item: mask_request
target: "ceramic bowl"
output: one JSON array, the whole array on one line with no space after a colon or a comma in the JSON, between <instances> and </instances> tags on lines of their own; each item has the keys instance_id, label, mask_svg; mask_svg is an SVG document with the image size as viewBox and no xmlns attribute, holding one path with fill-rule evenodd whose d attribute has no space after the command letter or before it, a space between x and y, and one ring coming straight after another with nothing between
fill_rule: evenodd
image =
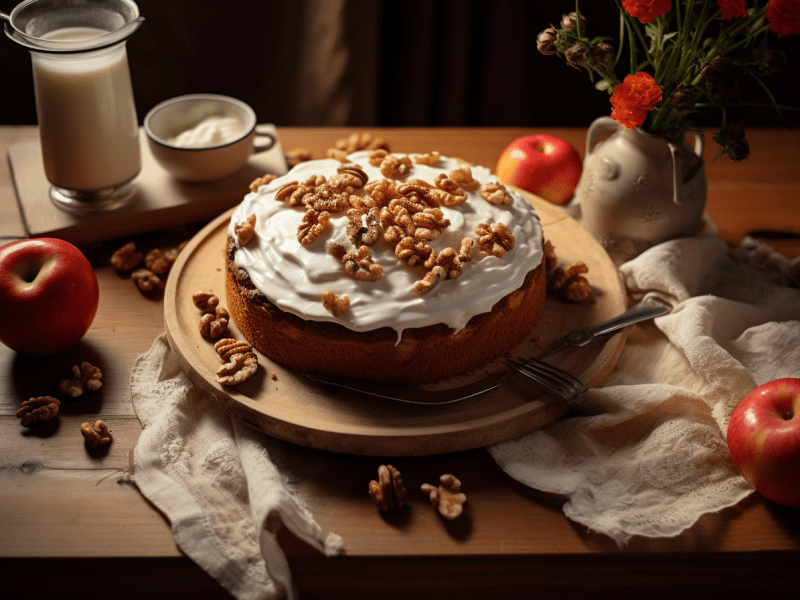
<instances>
[{"instance_id":1,"label":"ceramic bowl","mask_svg":"<svg viewBox=\"0 0 800 600\"><path fill-rule=\"evenodd\" d=\"M175 178L186 182L210 182L225 178L243 168L254 149L256 114L250 106L235 98L211 94L192 94L169 99L157 105L146 114L143 124L151 151L157 162ZM237 118L244 124L243 133L230 141L199 147L183 147L174 145L168 141L212 116Z\"/></svg>"}]
</instances>

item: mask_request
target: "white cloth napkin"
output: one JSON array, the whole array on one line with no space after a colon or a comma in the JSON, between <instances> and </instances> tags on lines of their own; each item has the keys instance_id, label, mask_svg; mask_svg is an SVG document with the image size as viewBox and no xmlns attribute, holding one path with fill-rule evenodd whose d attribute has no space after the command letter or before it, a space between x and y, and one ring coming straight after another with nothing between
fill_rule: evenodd
<instances>
[{"instance_id":1,"label":"white cloth napkin","mask_svg":"<svg viewBox=\"0 0 800 600\"><path fill-rule=\"evenodd\" d=\"M591 390L587 401L571 414L539 430L488 449L503 471L530 487L567 496L564 512L568 517L623 544L633 536L662 537L677 535L694 524L701 515L734 505L753 491L730 461L726 439L728 422L737 403L757 386L780 377L800 377L800 262L789 260L750 238L737 249L729 249L710 224L707 235L661 243L620 267L632 303L658 299L672 306L672 312L633 329L616 369L600 389Z\"/></svg>"},{"instance_id":2,"label":"white cloth napkin","mask_svg":"<svg viewBox=\"0 0 800 600\"><path fill-rule=\"evenodd\" d=\"M274 535L281 523L297 536L329 556L340 552L343 545L340 536L331 533L325 536L298 494L293 491L286 475L275 466L272 456L279 451L273 438L253 431L232 420L225 411L199 393L182 372L163 335L157 338L149 351L138 358L132 371L130 384L134 409L144 428L133 454L132 479L143 495L162 511L170 521L176 544L238 600L254 600L295 597L288 563Z\"/></svg>"}]
</instances>

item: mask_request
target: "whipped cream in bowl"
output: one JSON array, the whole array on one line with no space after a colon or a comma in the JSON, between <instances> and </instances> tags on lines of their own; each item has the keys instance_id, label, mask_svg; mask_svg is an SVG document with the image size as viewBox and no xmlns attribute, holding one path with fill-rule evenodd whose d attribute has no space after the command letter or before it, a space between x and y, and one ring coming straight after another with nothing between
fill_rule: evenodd
<instances>
[{"instance_id":1,"label":"whipped cream in bowl","mask_svg":"<svg viewBox=\"0 0 800 600\"><path fill-rule=\"evenodd\" d=\"M515 238L514 247L499 257L483 252L476 243L460 277L444 279L426 294L420 294L413 285L428 272L422 265L411 267L395 255L395 247L381 237L369 248L372 259L383 269L384 276L375 281L359 281L348 275L341 261L329 251L330 244L337 244L348 250L356 249L347 232L348 218L346 212L331 213L330 222L318 239L307 245L299 242L297 232L307 209L303 204L293 206L276 198L276 193L287 183L304 181L313 176L334 177L342 163L332 159L302 162L289 172L248 194L232 214L227 234L236 241L236 225L256 215L255 237L245 245L236 245L234 263L247 272L255 287L280 309L306 320L335 322L359 333L387 326L397 330L399 340L403 330L443 323L458 333L474 315L491 311L494 305L508 294L521 287L528 273L540 265L543 255L543 236L540 221L532 205L513 189L506 190L512 200L510 204L492 204L482 197L478 189L466 190L467 200L457 207L439 206L450 223L430 244L437 253L449 247L458 252L464 237L478 238L474 230L477 225L503 223ZM397 182L420 179L432 185L439 174L448 175L463 165L456 159L441 157L434 165L414 164L409 173ZM339 296L348 296L351 306L340 315L335 317L322 305L322 290L329 290ZM385 179L378 168L370 165L367 151L350 154L346 162L359 166L369 177L369 182ZM471 166L472 176L480 185L499 181L487 168ZM352 194L365 197L364 188L356 188Z\"/></svg>"}]
</instances>

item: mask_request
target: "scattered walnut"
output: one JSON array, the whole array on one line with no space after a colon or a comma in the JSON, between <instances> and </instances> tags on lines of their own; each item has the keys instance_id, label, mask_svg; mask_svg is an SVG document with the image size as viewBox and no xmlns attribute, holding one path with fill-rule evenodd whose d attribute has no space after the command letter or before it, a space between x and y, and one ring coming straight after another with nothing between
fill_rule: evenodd
<instances>
[{"instance_id":1,"label":"scattered walnut","mask_svg":"<svg viewBox=\"0 0 800 600\"><path fill-rule=\"evenodd\" d=\"M557 265L558 260L554 248L552 244L549 240L545 240L543 246L543 250L545 261L545 266L547 271L553 270Z\"/></svg>"},{"instance_id":2,"label":"scattered walnut","mask_svg":"<svg viewBox=\"0 0 800 600\"><path fill-rule=\"evenodd\" d=\"M38 421L46 421L52 419L58 415L60 403L58 399L48 396L43 396L36 398L31 398L23 402L16 413L16 417L22 419L20 423L24 426L28 426L32 423Z\"/></svg>"},{"instance_id":3,"label":"scattered walnut","mask_svg":"<svg viewBox=\"0 0 800 600\"><path fill-rule=\"evenodd\" d=\"M457 168L450 172L450 178L457 183L463 190L472 191L477 190L480 184L473 178L470 167L465 165L461 165Z\"/></svg>"},{"instance_id":4,"label":"scattered walnut","mask_svg":"<svg viewBox=\"0 0 800 600\"><path fill-rule=\"evenodd\" d=\"M234 232L237 238L237 241L240 247L248 244L255 238L256 214L252 214L244 221L234 225Z\"/></svg>"},{"instance_id":5,"label":"scattered walnut","mask_svg":"<svg viewBox=\"0 0 800 600\"><path fill-rule=\"evenodd\" d=\"M258 364L257 356L252 352L247 353L230 355L229 362L222 365L217 371L215 380L223 386L236 385L246 380L257 370Z\"/></svg>"},{"instance_id":6,"label":"scattered walnut","mask_svg":"<svg viewBox=\"0 0 800 600\"><path fill-rule=\"evenodd\" d=\"M348 161L348 153L346 150L342 150L335 148L329 148L326 153L327 157L336 160L343 163Z\"/></svg>"},{"instance_id":7,"label":"scattered walnut","mask_svg":"<svg viewBox=\"0 0 800 600\"><path fill-rule=\"evenodd\" d=\"M131 274L131 278L142 292L148 293L156 291L164 291L165 283L159 276L148 269L142 268L135 271Z\"/></svg>"},{"instance_id":8,"label":"scattered walnut","mask_svg":"<svg viewBox=\"0 0 800 600\"><path fill-rule=\"evenodd\" d=\"M319 212L312 208L308 208L298 229L297 236L298 241L303 245L308 245L312 243L319 237L330 222L330 215L327 211Z\"/></svg>"},{"instance_id":9,"label":"scattered walnut","mask_svg":"<svg viewBox=\"0 0 800 600\"><path fill-rule=\"evenodd\" d=\"M221 306L217 306L214 314L205 314L200 318L199 329L201 334L205 337L217 338L227 331L230 316L227 310Z\"/></svg>"},{"instance_id":10,"label":"scattered walnut","mask_svg":"<svg viewBox=\"0 0 800 600\"><path fill-rule=\"evenodd\" d=\"M439 513L444 517L451 520L456 518L462 514L463 509L463 505L466 501L466 496L462 493L460 493L461 483L456 477L450 474L445 474L440 477L440 484L438 488L426 483L421 486L422 491L428 495L433 506L438 508Z\"/></svg>"},{"instance_id":11,"label":"scattered walnut","mask_svg":"<svg viewBox=\"0 0 800 600\"><path fill-rule=\"evenodd\" d=\"M434 266L425 276L422 280L416 281L414 285L415 290L421 295L427 294L430 291L441 281L447 278L447 274L444 268L440 266Z\"/></svg>"},{"instance_id":12,"label":"scattered walnut","mask_svg":"<svg viewBox=\"0 0 800 600\"><path fill-rule=\"evenodd\" d=\"M437 151L432 151L422 155L412 155L414 163L432 166L439 162L442 154Z\"/></svg>"},{"instance_id":13,"label":"scattered walnut","mask_svg":"<svg viewBox=\"0 0 800 600\"><path fill-rule=\"evenodd\" d=\"M365 171L357 164L348 163L342 165L337 168L337 173L341 175L347 175L356 177L360 181L360 185L353 185L359 188L364 186L368 183L369 178Z\"/></svg>"},{"instance_id":14,"label":"scattered walnut","mask_svg":"<svg viewBox=\"0 0 800 600\"><path fill-rule=\"evenodd\" d=\"M489 202L496 205L511 205L514 199L509 195L507 190L503 184L498 181L485 184L481 186L479 192L482 197Z\"/></svg>"},{"instance_id":15,"label":"scattered walnut","mask_svg":"<svg viewBox=\"0 0 800 600\"><path fill-rule=\"evenodd\" d=\"M380 164L380 172L385 178L396 179L407 174L413 167L411 160L408 156L401 156L387 155Z\"/></svg>"},{"instance_id":16,"label":"scattered walnut","mask_svg":"<svg viewBox=\"0 0 800 600\"><path fill-rule=\"evenodd\" d=\"M228 362L233 354L244 354L253 352L252 346L247 341L239 341L233 338L225 338L216 342L214 346L215 350L222 360L224 362Z\"/></svg>"},{"instance_id":17,"label":"scattered walnut","mask_svg":"<svg viewBox=\"0 0 800 600\"><path fill-rule=\"evenodd\" d=\"M169 271L176 260L178 255L178 249L172 249L165 252L158 248L156 248L148 252L144 259L146 268L158 275L164 275Z\"/></svg>"},{"instance_id":18,"label":"scattered walnut","mask_svg":"<svg viewBox=\"0 0 800 600\"><path fill-rule=\"evenodd\" d=\"M195 306L204 313L214 313L220 301L218 297L210 292L200 291L192 295L192 299Z\"/></svg>"},{"instance_id":19,"label":"scattered walnut","mask_svg":"<svg viewBox=\"0 0 800 600\"><path fill-rule=\"evenodd\" d=\"M260 187L268 184L272 181L278 178L278 175L272 174L265 174L265 175L254 180L250 184L249 189L253 192L257 192Z\"/></svg>"},{"instance_id":20,"label":"scattered walnut","mask_svg":"<svg viewBox=\"0 0 800 600\"><path fill-rule=\"evenodd\" d=\"M338 317L342 315L350 306L350 301L348 295L339 296L327 289L321 292L321 298L324 308L330 312L333 316Z\"/></svg>"},{"instance_id":21,"label":"scattered walnut","mask_svg":"<svg viewBox=\"0 0 800 600\"><path fill-rule=\"evenodd\" d=\"M515 239L508 227L502 223L498 223L490 225L482 223L475 227L474 231L479 236L478 240L478 244L482 251L497 257L501 257L508 251L513 250Z\"/></svg>"},{"instance_id":22,"label":"scattered walnut","mask_svg":"<svg viewBox=\"0 0 800 600\"><path fill-rule=\"evenodd\" d=\"M587 279L581 275L589 272L587 266L581 262L575 262L565 269L559 266L547 272L547 289L551 291L560 291L565 299L572 302L581 302L587 298L591 293L591 287Z\"/></svg>"},{"instance_id":23,"label":"scattered walnut","mask_svg":"<svg viewBox=\"0 0 800 600\"><path fill-rule=\"evenodd\" d=\"M129 242L113 253L111 259L112 266L118 271L125 272L133 270L142 261L143 255L136 251L135 243Z\"/></svg>"},{"instance_id":24,"label":"scattered walnut","mask_svg":"<svg viewBox=\"0 0 800 600\"><path fill-rule=\"evenodd\" d=\"M369 482L369 494L381 512L402 508L407 495L407 491L403 485L403 481L400 473L396 468L391 465L381 465L378 469L378 481L373 480Z\"/></svg>"},{"instance_id":25,"label":"scattered walnut","mask_svg":"<svg viewBox=\"0 0 800 600\"><path fill-rule=\"evenodd\" d=\"M386 141L380 137L373 137L371 133L367 132L358 133L354 132L349 137L338 140L335 145L336 149L343 151L348 154L361 150L388 149Z\"/></svg>"},{"instance_id":26,"label":"scattered walnut","mask_svg":"<svg viewBox=\"0 0 800 600\"><path fill-rule=\"evenodd\" d=\"M345 265L345 270L350 276L359 281L376 281L382 278L384 274L382 267L374 262L367 246L361 246L356 250L348 251L342 246L338 244L329 244L327 251Z\"/></svg>"},{"instance_id":27,"label":"scattered walnut","mask_svg":"<svg viewBox=\"0 0 800 600\"><path fill-rule=\"evenodd\" d=\"M73 397L77 397L81 395L86 391L93 391L99 389L102 385L101 379L103 374L100 369L85 361L79 367L75 364L72 368L72 379L62 379L59 385L60 392Z\"/></svg>"},{"instance_id":28,"label":"scattered walnut","mask_svg":"<svg viewBox=\"0 0 800 600\"><path fill-rule=\"evenodd\" d=\"M291 168L302 162L308 161L312 159L312 154L310 150L306 148L297 148L286 152L285 151L284 156L288 167Z\"/></svg>"},{"instance_id":29,"label":"scattered walnut","mask_svg":"<svg viewBox=\"0 0 800 600\"><path fill-rule=\"evenodd\" d=\"M80 426L80 430L85 439L87 444L92 447L98 447L106 445L112 441L112 437L106 424L102 420L98 420L93 424L89 422L85 422Z\"/></svg>"},{"instance_id":30,"label":"scattered walnut","mask_svg":"<svg viewBox=\"0 0 800 600\"><path fill-rule=\"evenodd\" d=\"M435 264L435 251L425 240L417 242L414 238L407 237L400 240L395 249L395 255L401 260L405 262L412 267L421 264L427 268L432 268Z\"/></svg>"}]
</instances>

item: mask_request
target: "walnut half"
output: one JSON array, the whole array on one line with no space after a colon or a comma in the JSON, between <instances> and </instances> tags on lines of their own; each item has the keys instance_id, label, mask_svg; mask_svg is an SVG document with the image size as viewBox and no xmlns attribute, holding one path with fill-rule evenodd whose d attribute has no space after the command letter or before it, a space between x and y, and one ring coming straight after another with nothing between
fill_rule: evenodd
<instances>
[{"instance_id":1,"label":"walnut half","mask_svg":"<svg viewBox=\"0 0 800 600\"><path fill-rule=\"evenodd\" d=\"M59 385L60 392L73 397L77 397L81 395L86 391L93 391L99 389L102 385L101 379L103 374L100 369L85 361L79 367L75 364L72 368L72 379L62 379Z\"/></svg>"},{"instance_id":2,"label":"walnut half","mask_svg":"<svg viewBox=\"0 0 800 600\"><path fill-rule=\"evenodd\" d=\"M380 511L384 512L402 507L406 498L407 492L403 485L403 481L399 471L391 465L381 465L378 469L378 481L372 480L369 484L369 493L371 497Z\"/></svg>"},{"instance_id":3,"label":"walnut half","mask_svg":"<svg viewBox=\"0 0 800 600\"><path fill-rule=\"evenodd\" d=\"M466 501L466 496L462 493L460 493L461 483L454 475L449 474L445 474L440 477L440 484L438 488L426 483L421 486L422 491L428 495L433 506L437 507L440 514L447 519L454 519L461 515L463 510L463 505Z\"/></svg>"},{"instance_id":4,"label":"walnut half","mask_svg":"<svg viewBox=\"0 0 800 600\"><path fill-rule=\"evenodd\" d=\"M58 399L48 396L33 398L23 402L16 413L16 417L21 419L22 426L28 426L32 423L38 421L46 421L52 419L58 415L60 403Z\"/></svg>"},{"instance_id":5,"label":"walnut half","mask_svg":"<svg viewBox=\"0 0 800 600\"><path fill-rule=\"evenodd\" d=\"M102 420L97 420L95 423L85 422L81 425L80 430L86 441L87 445L94 447L100 447L108 444L112 441L112 437L106 424Z\"/></svg>"}]
</instances>

